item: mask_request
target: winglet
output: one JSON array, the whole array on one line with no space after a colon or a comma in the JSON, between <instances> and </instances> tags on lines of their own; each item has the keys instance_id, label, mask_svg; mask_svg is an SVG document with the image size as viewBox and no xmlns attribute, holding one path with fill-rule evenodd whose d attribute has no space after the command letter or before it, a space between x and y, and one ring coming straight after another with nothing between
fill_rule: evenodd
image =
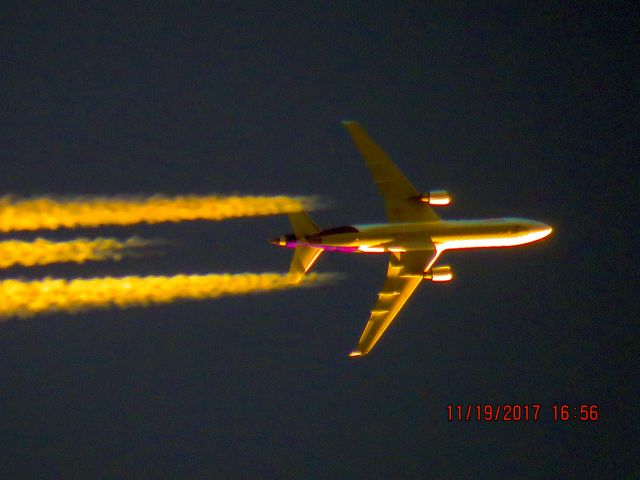
<instances>
[{"instance_id":1,"label":"winglet","mask_svg":"<svg viewBox=\"0 0 640 480\"><path fill-rule=\"evenodd\" d=\"M359 357L363 355L361 351L357 350L353 350L349 355L351 357Z\"/></svg>"}]
</instances>

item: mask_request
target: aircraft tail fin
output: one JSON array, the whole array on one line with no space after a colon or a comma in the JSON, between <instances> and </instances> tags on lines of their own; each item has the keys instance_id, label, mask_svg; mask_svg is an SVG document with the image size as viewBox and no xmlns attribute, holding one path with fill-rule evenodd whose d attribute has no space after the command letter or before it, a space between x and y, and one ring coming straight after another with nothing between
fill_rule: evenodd
<instances>
[{"instance_id":1,"label":"aircraft tail fin","mask_svg":"<svg viewBox=\"0 0 640 480\"><path fill-rule=\"evenodd\" d=\"M310 270L313 265L323 251L322 249L304 245L300 245L295 248L293 257L290 268L289 274L292 278L292 282L296 283L300 282L306 272ZM320 231L308 214L304 212L295 212L288 215L294 233L297 238L303 238L307 236L312 235Z\"/></svg>"}]
</instances>

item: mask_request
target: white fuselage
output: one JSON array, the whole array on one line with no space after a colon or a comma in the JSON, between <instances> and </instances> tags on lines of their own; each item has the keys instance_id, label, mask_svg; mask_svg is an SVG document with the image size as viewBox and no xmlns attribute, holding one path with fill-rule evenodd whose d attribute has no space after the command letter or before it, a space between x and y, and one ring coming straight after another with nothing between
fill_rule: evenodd
<instances>
[{"instance_id":1,"label":"white fuselage","mask_svg":"<svg viewBox=\"0 0 640 480\"><path fill-rule=\"evenodd\" d=\"M362 225L325 230L301 239L291 235L278 239L278 245L294 248L299 245L307 245L327 250L362 253L388 253L427 250L432 249L434 245L438 252L453 249L458 249L517 246L537 241L549 235L553 231L551 227L543 223L521 218L501 218L482 220L444 220L429 222L393 223Z\"/></svg>"}]
</instances>

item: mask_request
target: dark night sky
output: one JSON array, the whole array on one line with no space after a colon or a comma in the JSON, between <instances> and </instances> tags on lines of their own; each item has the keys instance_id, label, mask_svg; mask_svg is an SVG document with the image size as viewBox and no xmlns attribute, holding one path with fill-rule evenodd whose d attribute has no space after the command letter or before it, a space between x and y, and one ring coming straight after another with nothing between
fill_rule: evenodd
<instances>
[{"instance_id":1,"label":"dark night sky","mask_svg":"<svg viewBox=\"0 0 640 480\"><path fill-rule=\"evenodd\" d=\"M328 7L319 2L296 6L173 7L153 4L137 7L3 7L0 35L0 192L21 195L178 193L319 194L332 201L331 207L312 215L322 227L385 220L381 200L340 120L359 120L420 189L448 188L455 204L441 212L445 218L524 216L554 225L553 237L527 248L444 254L457 276L451 285L422 285L370 356L355 362L346 356L356 343L386 272L385 257L325 254L316 270L346 274L335 286L158 307L45 316L0 324L0 477L13 478L638 478L638 349L637 266L631 246L638 228L629 222L637 201L637 7L588 9L579 3L527 9L489 6L431 9L404 2L389 8L356 1L352 7ZM265 242L290 230L285 216L253 219L39 233L53 239L91 235L162 237L173 242L162 255L121 262L5 270L1 278L262 271L287 271L290 254ZM543 408L539 423L447 422L446 404L541 403ZM551 404L599 404L601 417L597 423L552 423Z\"/></svg>"}]
</instances>

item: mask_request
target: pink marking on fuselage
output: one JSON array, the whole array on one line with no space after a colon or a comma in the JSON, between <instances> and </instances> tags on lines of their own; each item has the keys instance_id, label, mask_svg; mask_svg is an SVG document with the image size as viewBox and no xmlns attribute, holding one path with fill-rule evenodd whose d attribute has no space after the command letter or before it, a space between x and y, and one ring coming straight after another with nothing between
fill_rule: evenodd
<instances>
[{"instance_id":1,"label":"pink marking on fuselage","mask_svg":"<svg viewBox=\"0 0 640 480\"><path fill-rule=\"evenodd\" d=\"M357 251L359 247L337 246L329 246L315 245L311 245L317 248L321 248L326 251L334 251L346 253L352 253Z\"/></svg>"},{"instance_id":2,"label":"pink marking on fuselage","mask_svg":"<svg viewBox=\"0 0 640 480\"><path fill-rule=\"evenodd\" d=\"M334 251L348 253L352 253L357 251L359 247L339 246L330 246L313 244L293 242L287 242L284 246L287 248L295 248L298 246L306 246L315 248L319 248L326 251Z\"/></svg>"}]
</instances>

